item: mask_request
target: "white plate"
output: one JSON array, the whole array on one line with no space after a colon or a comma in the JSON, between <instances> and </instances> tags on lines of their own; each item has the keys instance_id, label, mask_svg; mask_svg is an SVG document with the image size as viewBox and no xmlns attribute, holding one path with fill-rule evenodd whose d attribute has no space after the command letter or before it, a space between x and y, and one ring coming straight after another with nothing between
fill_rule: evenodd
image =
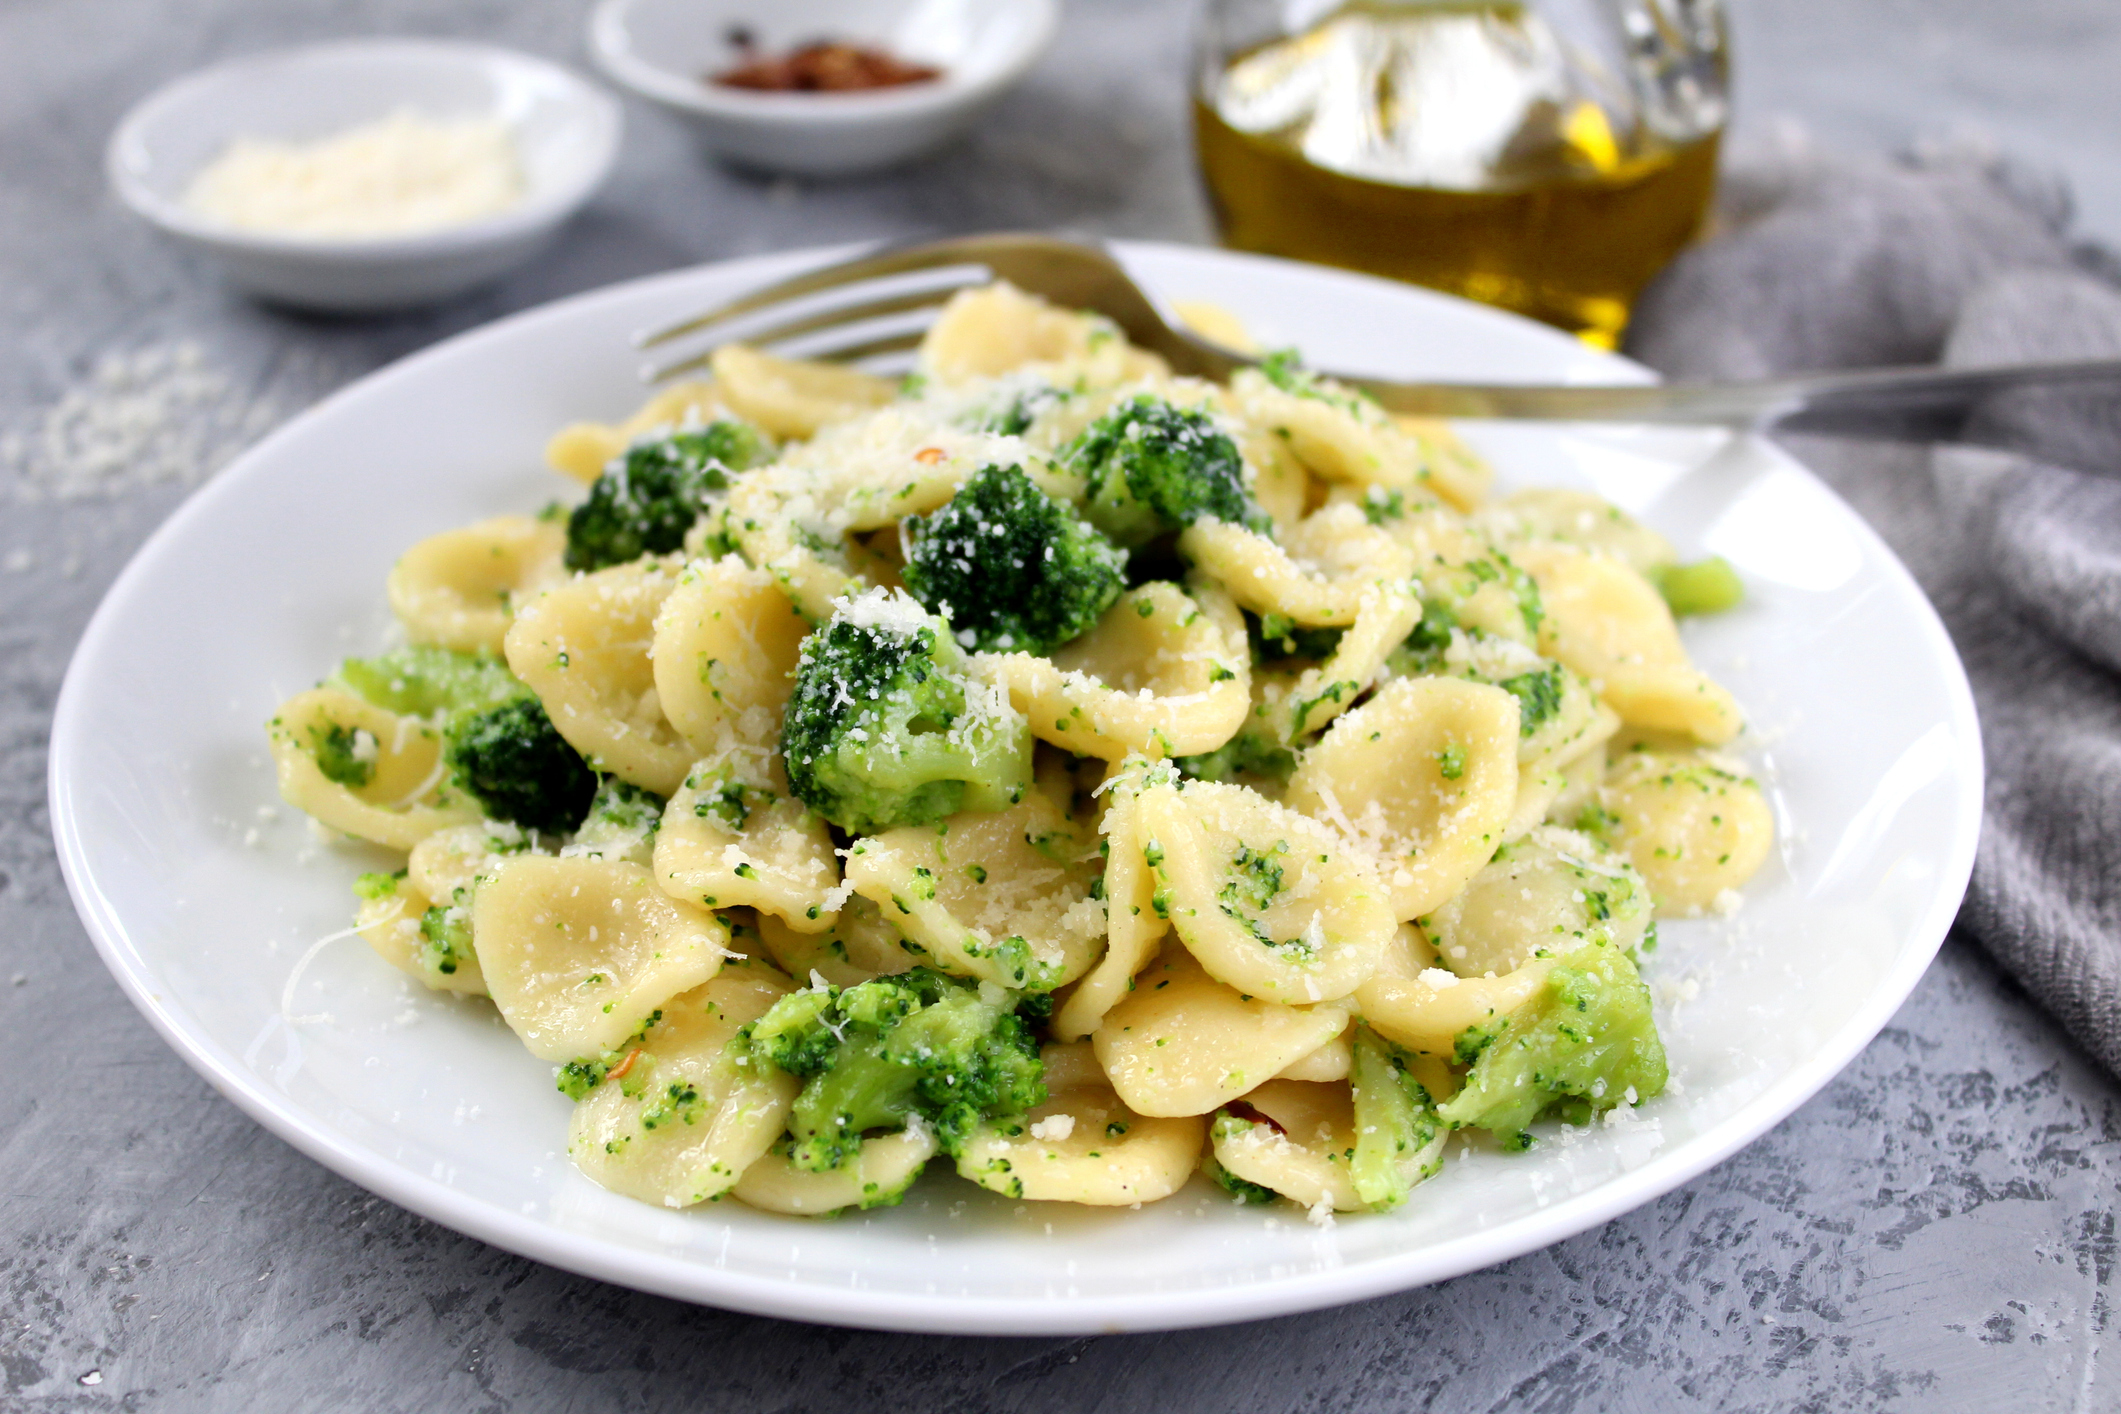
<instances>
[{"instance_id":1,"label":"white plate","mask_svg":"<svg viewBox=\"0 0 2121 1414\"><path fill-rule=\"evenodd\" d=\"M1970 691L1944 631L1905 570L1854 513L1800 466L1764 444L1707 434L1495 426L1476 430L1509 481L1588 485L1649 517L1690 553L1722 552L1743 571L1751 597L1738 611L1688 629L1698 660L1733 689L1758 728L1755 747L1782 824L1781 842L1736 919L1671 925L1647 967L1678 1084L1623 1122L1545 1140L1528 1155L1457 1157L1400 1212L1312 1228L1290 1209L1238 1209L1204 1183L1137 1213L1012 1204L936 1169L903 1208L824 1223L762 1215L733 1204L666 1212L603 1192L575 1173L562 1152L569 1104L483 1004L457 1003L415 987L350 938L323 944L292 986L298 960L351 917L350 881L374 856L315 844L290 811L260 819L276 801L260 728L280 698L381 641L383 575L416 538L495 513L534 507L563 488L541 465L541 444L564 421L622 415L640 400L628 334L819 259L802 252L675 273L568 300L448 341L345 390L267 439L184 505L119 578L83 639L59 701L52 744L52 814L61 857L77 905L109 968L170 1044L249 1114L330 1168L438 1222L543 1261L645 1290L780 1317L941 1333L1070 1333L1200 1326L1322 1307L1439 1280L1542 1247L1641 1205L1725 1158L1798 1107L1869 1041L1921 976L1951 921L1972 865L1982 768ZM1127 245L1126 259L1163 296L1221 301L1272 340L1298 342L1317 363L1388 373L1592 381L1642 377L1638 369L1519 319L1399 285L1272 261L1165 246Z\"/></svg>"}]
</instances>

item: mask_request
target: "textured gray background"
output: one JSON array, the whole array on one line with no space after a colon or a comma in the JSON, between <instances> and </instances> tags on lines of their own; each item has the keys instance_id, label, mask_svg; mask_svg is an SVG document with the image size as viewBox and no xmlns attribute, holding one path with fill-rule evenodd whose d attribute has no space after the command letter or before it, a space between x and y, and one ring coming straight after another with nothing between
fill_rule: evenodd
<instances>
[{"instance_id":1,"label":"textured gray background","mask_svg":"<svg viewBox=\"0 0 2121 1414\"><path fill-rule=\"evenodd\" d=\"M1954 938L1897 1019L1840 1080L1750 1150L1663 1201L1551 1250L1443 1285L1350 1308L1229 1330L1071 1341L918 1338L825 1330L700 1310L558 1273L431 1226L337 1179L250 1124L163 1047L99 968L66 899L49 843L43 756L49 715L70 649L105 585L182 492L173 484L91 501L23 503L7 483L30 475L0 456L0 1075L0 1409L1186 1409L2109 1409L2121 1403L2113 1311L2121 1092L1972 947ZM102 354L190 337L232 382L223 421L265 423L434 338L559 294L679 263L813 242L947 228L1040 224L1186 239L1204 234L1183 140L1179 79L1189 6L1150 0L1073 0L1058 49L975 142L909 174L821 189L760 183L701 166L668 123L637 107L618 177L552 257L493 293L424 317L361 324L291 319L245 305L139 228L103 193L99 148L123 107L166 78L227 55L311 37L390 31L468 34L574 58L580 0L0 0L0 431L30 429ZM2092 234L2120 237L2121 11L2105 0L1735 0L1743 126L1759 140L1795 141L1794 117L1819 143L1885 149L1922 137L2003 144L2072 178ZM186 455L211 465L241 434L201 430Z\"/></svg>"}]
</instances>

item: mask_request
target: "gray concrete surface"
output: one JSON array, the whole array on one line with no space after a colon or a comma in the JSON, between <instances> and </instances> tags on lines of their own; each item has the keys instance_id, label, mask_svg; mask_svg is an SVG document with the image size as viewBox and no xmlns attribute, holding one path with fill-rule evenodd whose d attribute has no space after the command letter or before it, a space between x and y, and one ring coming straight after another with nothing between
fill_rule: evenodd
<instances>
[{"instance_id":1,"label":"gray concrete surface","mask_svg":"<svg viewBox=\"0 0 2121 1414\"><path fill-rule=\"evenodd\" d=\"M638 108L619 176L551 258L493 292L428 315L363 324L286 318L243 303L125 217L102 191L99 147L122 107L163 79L223 56L316 36L401 30L475 35L572 58L581 4L502 0L0 0L0 439L0 567L0 1075L0 1410L1448 1410L2098 1410L2121 1406L2113 1321L2121 1086L2090 1065L1973 946L1954 939L1893 1024L1837 1082L1753 1148L1660 1202L1548 1251L1424 1291L1240 1329L1067 1341L925 1338L833 1331L696 1309L558 1273L432 1226L334 1177L253 1126L165 1049L97 965L57 876L44 801L44 735L68 653L105 585L183 491L175 482L74 502L20 500L50 469L25 447L104 354L195 341L213 378L150 461L207 469L249 433L393 357L505 311L677 262L853 237L1026 223L1192 239L1204 233L1182 138L1179 78L1188 7L1142 0L1073 0L1057 51L976 141L905 175L822 189L764 183L700 166L670 125ZM2121 16L2108 0L1738 0L1743 122L1791 113L1824 142L1889 148L1925 133L1983 131L2070 173L2095 232L2121 233L2121 166L2098 143L2114 131Z\"/></svg>"}]
</instances>

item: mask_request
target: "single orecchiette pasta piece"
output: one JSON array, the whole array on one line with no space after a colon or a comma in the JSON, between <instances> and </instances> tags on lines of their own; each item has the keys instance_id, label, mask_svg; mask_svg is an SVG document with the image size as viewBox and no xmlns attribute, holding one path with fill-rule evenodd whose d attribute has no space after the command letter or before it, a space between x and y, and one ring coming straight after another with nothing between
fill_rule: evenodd
<instances>
[{"instance_id":1,"label":"single orecchiette pasta piece","mask_svg":"<svg viewBox=\"0 0 2121 1414\"><path fill-rule=\"evenodd\" d=\"M1153 907L1157 881L1143 856L1139 801L1148 793L1174 793L1175 772L1169 766L1133 756L1111 768L1111 785L1104 796L1106 807L1099 827L1105 838L1106 858L1103 877L1107 924L1106 948L1102 957L1056 1008L1049 1030L1061 1041L1074 1042L1095 1032L1108 1012L1129 992L1136 974L1151 962L1169 926L1168 918Z\"/></svg>"},{"instance_id":2,"label":"single orecchiette pasta piece","mask_svg":"<svg viewBox=\"0 0 2121 1414\"><path fill-rule=\"evenodd\" d=\"M711 362L719 398L732 412L780 439L809 438L822 428L891 401L896 391L895 382L848 367L776 357L739 344L727 344L715 350Z\"/></svg>"},{"instance_id":3,"label":"single orecchiette pasta piece","mask_svg":"<svg viewBox=\"0 0 2121 1414\"><path fill-rule=\"evenodd\" d=\"M1395 542L1365 525L1357 507L1329 506L1291 532L1292 545L1283 545L1240 526L1205 520L1188 527L1180 536L1179 549L1204 573L1216 579L1239 605L1260 614L1279 614L1304 625L1337 626L1354 624L1366 599L1379 584L1398 584L1408 580L1415 567L1411 556ZM1302 539L1298 533L1322 517L1333 523ZM1315 552L1299 556L1296 544Z\"/></svg>"},{"instance_id":4,"label":"single orecchiette pasta piece","mask_svg":"<svg viewBox=\"0 0 2121 1414\"><path fill-rule=\"evenodd\" d=\"M1391 681L1362 706L1338 718L1320 741L1303 754L1284 799L1294 809L1330 823L1345 842L1372 857L1394 917L1405 920L1427 913L1463 888L1493 854L1512 815L1518 792L1519 702L1502 688L1457 679L1424 677Z\"/></svg>"},{"instance_id":5,"label":"single orecchiette pasta piece","mask_svg":"<svg viewBox=\"0 0 2121 1414\"><path fill-rule=\"evenodd\" d=\"M1540 609L1537 587L1527 575L1459 513L1435 501L1372 488L1337 487L1330 493L1329 506L1356 506L1369 521L1411 556L1422 598L1449 610L1453 621L1464 629L1532 645L1535 641Z\"/></svg>"},{"instance_id":6,"label":"single orecchiette pasta piece","mask_svg":"<svg viewBox=\"0 0 2121 1414\"><path fill-rule=\"evenodd\" d=\"M1576 828L1585 821L1586 811L1595 806L1606 776L1608 759L1607 740L1600 740L1558 770L1564 781L1562 787L1549 804L1546 822Z\"/></svg>"},{"instance_id":7,"label":"single orecchiette pasta piece","mask_svg":"<svg viewBox=\"0 0 2121 1414\"><path fill-rule=\"evenodd\" d=\"M786 991L785 982L769 968L736 961L719 976L662 1004L660 1018L620 1055L599 1063L601 1077L575 1107L569 1129L569 1155L586 1176L610 1190L667 1208L680 1208L719 1197L765 1154L784 1127L800 1082L773 1067L741 1063L728 1045L740 1029L768 1010Z\"/></svg>"},{"instance_id":8,"label":"single orecchiette pasta piece","mask_svg":"<svg viewBox=\"0 0 2121 1414\"><path fill-rule=\"evenodd\" d=\"M1470 509L1485 491L1488 469L1454 440L1440 438L1436 424L1421 424L1422 436L1410 431L1372 401L1328 379L1301 374L1297 388L1281 386L1259 370L1242 370L1230 380L1232 399L1243 420L1282 439L1313 472L1327 480L1410 491L1430 490L1462 509Z\"/></svg>"},{"instance_id":9,"label":"single orecchiette pasta piece","mask_svg":"<svg viewBox=\"0 0 2121 1414\"><path fill-rule=\"evenodd\" d=\"M1018 466L1043 490L1062 499L1080 495L1079 478L1056 470L1017 436L957 426L937 419L932 411L916 404L884 407L829 428L805 444L790 448L764 478L820 532L833 537L894 526L908 516L928 513L947 503L972 474L989 464Z\"/></svg>"},{"instance_id":10,"label":"single orecchiette pasta piece","mask_svg":"<svg viewBox=\"0 0 2121 1414\"><path fill-rule=\"evenodd\" d=\"M429 911L436 906L433 898L407 880L397 880L393 891L364 897L357 913L355 926L374 951L392 965L431 989L467 995L486 995L486 986L476 957L457 957L452 949L444 956L422 926Z\"/></svg>"},{"instance_id":11,"label":"single orecchiette pasta piece","mask_svg":"<svg viewBox=\"0 0 2121 1414\"><path fill-rule=\"evenodd\" d=\"M1365 1209L1350 1172L1356 1141L1352 1093L1345 1082L1321 1083L1276 1078L1245 1095L1239 1112L1218 1116L1212 1128L1212 1153L1217 1163L1237 1177L1273 1190L1305 1207L1349 1211Z\"/></svg>"},{"instance_id":12,"label":"single orecchiette pasta piece","mask_svg":"<svg viewBox=\"0 0 2121 1414\"><path fill-rule=\"evenodd\" d=\"M995 812L961 812L936 825L902 827L856 841L847 856L846 883L876 904L885 919L942 971L1020 989L1050 990L1085 974L1105 946L1105 907L1091 892L1099 877L1096 845L1042 792L1032 790L1019 805Z\"/></svg>"},{"instance_id":13,"label":"single orecchiette pasta piece","mask_svg":"<svg viewBox=\"0 0 2121 1414\"><path fill-rule=\"evenodd\" d=\"M1186 948L1167 945L1161 957L1135 980L1135 989L1107 1014L1091 1041L1096 1055L1115 1092L1137 1113L1156 1116L1203 1115L1252 1089L1323 1046L1346 1029L1351 1009L1343 1002L1295 1008L1242 993L1210 976Z\"/></svg>"},{"instance_id":14,"label":"single orecchiette pasta piece","mask_svg":"<svg viewBox=\"0 0 2121 1414\"><path fill-rule=\"evenodd\" d=\"M733 1196L757 1209L790 1215L825 1216L850 1208L865 1209L897 1203L940 1149L932 1131L916 1120L898 1132L864 1138L856 1154L836 1169L814 1172L797 1167L788 1156L789 1143L779 1142L746 1169L732 1191Z\"/></svg>"},{"instance_id":15,"label":"single orecchiette pasta piece","mask_svg":"<svg viewBox=\"0 0 2121 1414\"><path fill-rule=\"evenodd\" d=\"M1196 781L1173 793L1153 793L1139 804L1138 838L1159 885L1153 904L1166 912L1179 939L1210 975L1242 992L1293 1006L1344 998L1374 971L1397 922L1369 857L1346 847L1326 825L1239 786Z\"/></svg>"},{"instance_id":16,"label":"single orecchiette pasta piece","mask_svg":"<svg viewBox=\"0 0 2121 1414\"><path fill-rule=\"evenodd\" d=\"M488 988L504 1018L533 1054L550 1061L594 1057L640 1030L666 1001L713 978L727 954L729 927L718 916L665 895L648 868L620 861L523 855L510 858L474 892L471 922Z\"/></svg>"},{"instance_id":17,"label":"single orecchiette pasta piece","mask_svg":"<svg viewBox=\"0 0 2121 1414\"><path fill-rule=\"evenodd\" d=\"M1580 833L1547 826L1500 850L1464 890L1426 916L1421 925L1447 969L1463 977L1507 974L1540 952L1562 955L1590 941L1607 941L1631 951L1641 943L1651 923L1652 902L1648 885L1634 868Z\"/></svg>"},{"instance_id":18,"label":"single orecchiette pasta piece","mask_svg":"<svg viewBox=\"0 0 2121 1414\"><path fill-rule=\"evenodd\" d=\"M1514 970L1496 977L1463 978L1441 967L1428 968L1412 978L1380 972L1359 988L1354 999L1358 1015L1380 1035L1407 1049L1431 1056L1453 1057L1460 1037L1471 1027L1482 1026L1522 1006L1540 993L1556 958L1535 958Z\"/></svg>"},{"instance_id":19,"label":"single orecchiette pasta piece","mask_svg":"<svg viewBox=\"0 0 2121 1414\"><path fill-rule=\"evenodd\" d=\"M828 826L791 794L778 756L741 751L697 763L667 804L654 846L654 870L659 884L668 895L711 910L745 905L773 915L798 932L821 932L831 927L833 908L825 897L840 885L839 868Z\"/></svg>"},{"instance_id":20,"label":"single orecchiette pasta piece","mask_svg":"<svg viewBox=\"0 0 2121 1414\"><path fill-rule=\"evenodd\" d=\"M551 468L585 484L594 482L612 460L624 452L631 442L642 434L667 426L703 425L721 416L723 409L710 381L685 381L660 389L636 412L618 425L580 422L565 427L548 442L545 455Z\"/></svg>"},{"instance_id":21,"label":"single orecchiette pasta piece","mask_svg":"<svg viewBox=\"0 0 2121 1414\"><path fill-rule=\"evenodd\" d=\"M700 756L718 755L735 747L770 748L777 743L801 643L811 627L770 575L731 557L688 565L657 613L652 649L654 679L663 715Z\"/></svg>"},{"instance_id":22,"label":"single orecchiette pasta piece","mask_svg":"<svg viewBox=\"0 0 2121 1414\"><path fill-rule=\"evenodd\" d=\"M519 611L504 642L510 669L538 695L558 732L599 770L666 797L682 785L695 752L663 716L651 658L657 614L677 583L676 568L669 562L650 560L614 567L578 577L540 595Z\"/></svg>"},{"instance_id":23,"label":"single orecchiette pasta piece","mask_svg":"<svg viewBox=\"0 0 2121 1414\"><path fill-rule=\"evenodd\" d=\"M408 850L437 830L478 820L482 812L451 785L440 733L420 719L398 715L339 689L325 687L303 692L283 703L267 727L281 797L330 828L392 848ZM326 773L319 756L331 763L337 779Z\"/></svg>"},{"instance_id":24,"label":"single orecchiette pasta piece","mask_svg":"<svg viewBox=\"0 0 2121 1414\"><path fill-rule=\"evenodd\" d=\"M1326 727L1375 682L1390 655L1422 619L1423 606L1407 583L1374 585L1363 597L1354 622L1341 636L1328 660L1305 671L1275 699L1277 708L1270 728L1284 741L1295 742Z\"/></svg>"},{"instance_id":25,"label":"single orecchiette pasta piece","mask_svg":"<svg viewBox=\"0 0 2121 1414\"><path fill-rule=\"evenodd\" d=\"M1472 511L1481 504L1493 484L1493 467L1466 444L1454 427L1442 420L1401 414L1393 416L1397 426L1420 446L1432 489L1462 511Z\"/></svg>"},{"instance_id":26,"label":"single orecchiette pasta piece","mask_svg":"<svg viewBox=\"0 0 2121 1414\"><path fill-rule=\"evenodd\" d=\"M1350 1032L1345 1032L1285 1068L1274 1078L1279 1079L1314 1082L1345 1080L1349 1076L1353 1057Z\"/></svg>"},{"instance_id":27,"label":"single orecchiette pasta piece","mask_svg":"<svg viewBox=\"0 0 2121 1414\"><path fill-rule=\"evenodd\" d=\"M1756 782L1697 754L1643 749L1621 753L1598 795L1607 837L1647 879L1661 916L1690 916L1714 909L1727 911L1737 905L1736 893L1763 864L1774 842L1774 815Z\"/></svg>"},{"instance_id":28,"label":"single orecchiette pasta piece","mask_svg":"<svg viewBox=\"0 0 2121 1414\"><path fill-rule=\"evenodd\" d=\"M1742 715L1730 693L1691 665L1669 608L1655 587L1622 562L1555 543L1528 542L1520 546L1515 557L1539 584L1546 613L1540 635L1540 650L1590 678L1604 700L1630 725L1685 734L1712 746L1727 742L1742 728Z\"/></svg>"},{"instance_id":29,"label":"single orecchiette pasta piece","mask_svg":"<svg viewBox=\"0 0 2121 1414\"><path fill-rule=\"evenodd\" d=\"M924 373L948 384L1030 368L1047 372L1058 386L1068 386L1080 374L1091 387L1106 386L1169 372L1161 360L1129 345L1109 319L1086 312L1059 308L1001 281L954 295L924 337L917 362Z\"/></svg>"},{"instance_id":30,"label":"single orecchiette pasta piece","mask_svg":"<svg viewBox=\"0 0 2121 1414\"><path fill-rule=\"evenodd\" d=\"M441 902L460 901L459 892L468 892L480 877L494 873L506 859L529 848L529 838L518 826L498 821L483 821L473 824L450 826L427 837L411 849L407 862L407 881L430 899Z\"/></svg>"},{"instance_id":31,"label":"single orecchiette pasta piece","mask_svg":"<svg viewBox=\"0 0 2121 1414\"><path fill-rule=\"evenodd\" d=\"M1476 519L1482 528L1502 542L1547 540L1563 542L1616 559L1642 574L1676 563L1678 556L1668 539L1594 493L1557 487L1523 489L1483 509Z\"/></svg>"},{"instance_id":32,"label":"single orecchiette pasta piece","mask_svg":"<svg viewBox=\"0 0 2121 1414\"><path fill-rule=\"evenodd\" d=\"M1191 1116L1146 1117L1129 1108L1102 1078L1085 1075L1081 1066L1047 1060L1048 1100L1023 1116L984 1125L966 1142L956 1164L961 1175L975 1183L1014 1198L1105 1206L1129 1206L1165 1198L1185 1185L1195 1170L1205 1137L1205 1120ZM1058 1050L1088 1050L1084 1047L1047 1047L1046 1057Z\"/></svg>"},{"instance_id":33,"label":"single orecchiette pasta piece","mask_svg":"<svg viewBox=\"0 0 2121 1414\"><path fill-rule=\"evenodd\" d=\"M792 496L775 484L771 469L742 477L730 494L727 508L728 522L745 558L770 576L807 619L820 624L831 618L833 600L870 586L851 562L847 542L824 525L824 516L812 500Z\"/></svg>"},{"instance_id":34,"label":"single orecchiette pasta piece","mask_svg":"<svg viewBox=\"0 0 2121 1414\"><path fill-rule=\"evenodd\" d=\"M385 585L392 609L413 641L468 652L499 654L516 604L566 577L562 561L566 539L565 520L508 515L430 537L413 546L395 564Z\"/></svg>"},{"instance_id":35,"label":"single orecchiette pasta piece","mask_svg":"<svg viewBox=\"0 0 2121 1414\"><path fill-rule=\"evenodd\" d=\"M1240 616L1224 595L1204 585L1192 597L1167 582L1152 582L1126 592L1090 631L1045 658L1023 653L981 655L974 660L983 674L998 682L1029 722L1032 735L1072 753L1116 761L1136 753L1158 759L1207 752L1224 744L1243 724L1250 707L1249 656Z\"/></svg>"},{"instance_id":36,"label":"single orecchiette pasta piece","mask_svg":"<svg viewBox=\"0 0 2121 1414\"><path fill-rule=\"evenodd\" d=\"M814 973L833 985L847 987L881 976L902 973L914 965L914 958L902 948L899 932L885 921L875 902L865 897L851 894L824 932L799 932L770 913L760 913L758 921L762 944L775 962L796 979L810 980Z\"/></svg>"}]
</instances>

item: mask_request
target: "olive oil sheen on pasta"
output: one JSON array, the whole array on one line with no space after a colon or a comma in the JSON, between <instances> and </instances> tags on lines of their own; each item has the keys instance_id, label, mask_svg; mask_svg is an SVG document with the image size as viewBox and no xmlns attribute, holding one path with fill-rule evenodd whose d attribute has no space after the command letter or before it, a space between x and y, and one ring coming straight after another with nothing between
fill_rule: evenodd
<instances>
[{"instance_id":1,"label":"olive oil sheen on pasta","mask_svg":"<svg viewBox=\"0 0 2121 1414\"><path fill-rule=\"evenodd\" d=\"M1216 75L1205 76L1193 107L1199 160L1224 241L1235 247L1399 278L1516 311L1564 328L1603 348L1616 344L1636 294L1698 229L1714 189L1721 108L1701 135L1674 142L1650 122L1622 117L1629 105L1580 69L1545 22L1519 4L1458 5L1361 4L1345 7L1304 33L1238 55Z\"/></svg>"}]
</instances>

